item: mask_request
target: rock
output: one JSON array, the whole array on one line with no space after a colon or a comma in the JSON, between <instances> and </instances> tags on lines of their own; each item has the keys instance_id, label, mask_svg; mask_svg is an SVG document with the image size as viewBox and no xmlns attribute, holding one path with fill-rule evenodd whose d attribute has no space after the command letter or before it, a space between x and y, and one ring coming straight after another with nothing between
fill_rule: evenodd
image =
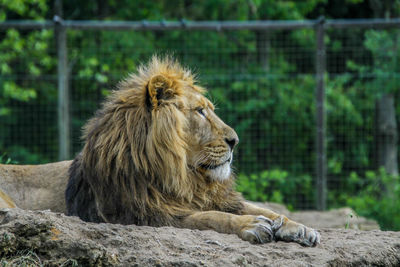
<instances>
[{"instance_id":1,"label":"rock","mask_svg":"<svg viewBox=\"0 0 400 267\"><path fill-rule=\"evenodd\" d=\"M71 266L76 263L80 266L198 266L313 266L400 266L400 232L364 231L349 229L320 229L322 243L314 248L303 247L294 243L276 242L260 245L253 245L240 239L235 235L220 234L212 231L204 231L163 227L157 228L131 225L103 224L86 223L75 217L68 217L62 214L45 211L27 211L19 209L1 209L0 214L0 253L4 262L16 260L15 254L21 251L28 251L45 266Z\"/></svg>"}]
</instances>

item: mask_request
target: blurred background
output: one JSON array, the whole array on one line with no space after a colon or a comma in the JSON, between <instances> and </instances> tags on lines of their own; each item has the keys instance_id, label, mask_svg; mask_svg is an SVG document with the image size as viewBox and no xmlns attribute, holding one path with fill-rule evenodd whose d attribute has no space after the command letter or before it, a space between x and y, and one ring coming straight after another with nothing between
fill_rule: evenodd
<instances>
[{"instance_id":1,"label":"blurred background","mask_svg":"<svg viewBox=\"0 0 400 267\"><path fill-rule=\"evenodd\" d=\"M72 158L82 149L81 128L119 81L154 54L172 53L184 65L198 73L199 83L209 89L208 95L217 107L216 113L237 131L240 141L234 164L238 178L237 187L248 200L284 203L291 209L326 209L345 206L351 206L358 214L376 219L383 229L400 230L400 184L398 176L398 124L400 116L399 96L400 44L400 1L376 0L315 0L307 1L241 0L190 0L126 1L104 0L90 1L0 0L0 164L37 164ZM68 21L135 21L143 24L141 30L118 30L102 28L55 27L53 21L54 14ZM192 21L235 21L239 24L261 20L282 25L291 21L287 27L252 28L188 30L185 26ZM182 26L175 29L154 29L143 27L155 21L160 25L176 22ZM33 20L44 24L39 27L22 27L6 23ZM65 79L61 82L68 90L60 96L60 60L64 60L61 69ZM60 105L67 105L68 116L59 117ZM319 190L325 190L322 199Z\"/></svg>"}]
</instances>

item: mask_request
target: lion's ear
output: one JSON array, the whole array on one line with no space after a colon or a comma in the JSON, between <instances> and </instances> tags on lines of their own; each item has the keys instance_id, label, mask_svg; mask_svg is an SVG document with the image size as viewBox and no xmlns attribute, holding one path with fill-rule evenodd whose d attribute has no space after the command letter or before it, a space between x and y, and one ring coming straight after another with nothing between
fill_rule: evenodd
<instances>
[{"instance_id":1,"label":"lion's ear","mask_svg":"<svg viewBox=\"0 0 400 267\"><path fill-rule=\"evenodd\" d=\"M153 108L157 108L160 104L161 101L170 99L174 97L178 92L177 91L177 81L161 74L160 74L152 76L146 88L147 90L148 102Z\"/></svg>"}]
</instances>

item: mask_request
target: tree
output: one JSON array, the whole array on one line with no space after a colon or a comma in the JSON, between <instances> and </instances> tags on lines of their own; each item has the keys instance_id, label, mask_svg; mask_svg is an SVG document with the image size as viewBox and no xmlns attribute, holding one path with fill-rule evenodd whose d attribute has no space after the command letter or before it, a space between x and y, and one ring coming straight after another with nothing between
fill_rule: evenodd
<instances>
[{"instance_id":1,"label":"tree","mask_svg":"<svg viewBox=\"0 0 400 267\"><path fill-rule=\"evenodd\" d=\"M48 79L42 79L42 75L49 77L55 65L55 61L50 52L52 46L53 34L52 30L28 31L9 29L0 33L0 132L0 155L5 149L5 145L12 156L13 160L27 160L31 162L41 162L46 161L50 158L48 149L57 145L50 142L46 147L40 145L40 132L32 130L36 127L27 121L38 120L38 111L48 107L53 100L55 89ZM0 0L0 21L22 19L44 20L49 9L45 0L28 0L14 1ZM47 121L52 121L51 109L48 109ZM47 133L51 133L53 129L48 129ZM28 138L26 133L30 133ZM18 127L18 130L13 130Z\"/></svg>"},{"instance_id":2,"label":"tree","mask_svg":"<svg viewBox=\"0 0 400 267\"><path fill-rule=\"evenodd\" d=\"M377 158L378 167L383 166L389 174L398 176L398 132L396 119L394 94L390 91L397 88L386 87L383 92L376 101L376 124L377 132L376 136ZM377 37L383 37L384 39L380 38L370 39L370 42L366 44L372 52L374 56L374 71L377 75L376 79L384 84L390 83L392 78L390 72L400 69L398 62L399 43L400 39L398 33L386 37L374 35ZM400 1L384 0L386 1L372 0L370 2L374 12L374 17L382 17L389 18L399 13L400 9ZM388 81L382 81L382 74L387 77ZM378 40L383 42L377 42Z\"/></svg>"}]
</instances>

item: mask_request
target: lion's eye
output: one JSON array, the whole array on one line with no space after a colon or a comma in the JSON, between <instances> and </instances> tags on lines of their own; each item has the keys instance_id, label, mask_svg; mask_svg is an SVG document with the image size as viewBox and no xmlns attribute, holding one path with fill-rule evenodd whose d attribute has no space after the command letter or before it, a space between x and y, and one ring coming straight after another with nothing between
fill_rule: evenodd
<instances>
[{"instance_id":1,"label":"lion's eye","mask_svg":"<svg viewBox=\"0 0 400 267\"><path fill-rule=\"evenodd\" d=\"M197 112L204 117L205 117L205 113L203 108L200 107L196 109Z\"/></svg>"}]
</instances>

